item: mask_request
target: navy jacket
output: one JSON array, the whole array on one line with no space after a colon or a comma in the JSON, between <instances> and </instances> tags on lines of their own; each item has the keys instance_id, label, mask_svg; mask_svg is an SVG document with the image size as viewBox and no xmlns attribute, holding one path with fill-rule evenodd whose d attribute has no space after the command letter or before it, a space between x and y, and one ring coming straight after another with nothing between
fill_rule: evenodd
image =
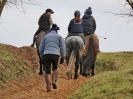
<instances>
[{"instance_id":1,"label":"navy jacket","mask_svg":"<svg viewBox=\"0 0 133 99\"><path fill-rule=\"evenodd\" d=\"M76 34L80 33L83 33L83 24L82 20L79 22L77 22L73 19L72 19L69 24L68 28L68 32L71 33L78 33Z\"/></svg>"}]
</instances>

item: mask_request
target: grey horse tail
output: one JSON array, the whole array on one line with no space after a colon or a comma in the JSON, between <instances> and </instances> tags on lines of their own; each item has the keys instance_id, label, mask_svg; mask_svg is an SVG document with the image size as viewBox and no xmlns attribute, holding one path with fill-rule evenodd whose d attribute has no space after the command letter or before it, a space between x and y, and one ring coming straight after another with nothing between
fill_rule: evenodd
<instances>
[{"instance_id":1,"label":"grey horse tail","mask_svg":"<svg viewBox=\"0 0 133 99\"><path fill-rule=\"evenodd\" d=\"M78 41L76 40L73 46L74 56L76 56L80 48L80 45Z\"/></svg>"}]
</instances>

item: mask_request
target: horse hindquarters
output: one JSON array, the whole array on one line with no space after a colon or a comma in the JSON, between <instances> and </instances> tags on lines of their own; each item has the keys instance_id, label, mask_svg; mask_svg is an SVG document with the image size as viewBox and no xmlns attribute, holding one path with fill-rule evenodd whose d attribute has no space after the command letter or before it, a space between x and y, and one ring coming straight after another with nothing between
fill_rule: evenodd
<instances>
[{"instance_id":1,"label":"horse hindquarters","mask_svg":"<svg viewBox=\"0 0 133 99\"><path fill-rule=\"evenodd\" d=\"M78 69L80 64L81 66L82 62L79 62L79 59L82 58L82 50L80 50L84 48L83 47L84 43L81 37L79 36L70 36L72 37L68 37L66 40L67 50L67 60L68 66L69 70L68 68L68 74L71 69L71 65L73 64L74 58L76 58L75 65L75 71L74 69L75 72L74 79L77 79L78 75Z\"/></svg>"}]
</instances>

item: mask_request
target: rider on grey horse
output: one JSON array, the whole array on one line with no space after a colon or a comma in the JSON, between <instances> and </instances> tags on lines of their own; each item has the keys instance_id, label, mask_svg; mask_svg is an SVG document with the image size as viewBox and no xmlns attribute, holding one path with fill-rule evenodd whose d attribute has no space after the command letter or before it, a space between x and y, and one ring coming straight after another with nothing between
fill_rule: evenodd
<instances>
[{"instance_id":1,"label":"rider on grey horse","mask_svg":"<svg viewBox=\"0 0 133 99\"><path fill-rule=\"evenodd\" d=\"M83 29L83 22L80 18L80 10L79 12L78 10L74 12L74 17L70 22L68 28L68 36L74 35L79 36L83 39L84 42Z\"/></svg>"},{"instance_id":2,"label":"rider on grey horse","mask_svg":"<svg viewBox=\"0 0 133 99\"><path fill-rule=\"evenodd\" d=\"M70 47L71 43L69 43L71 38L71 40L74 39L72 40L76 39L80 42L79 46L83 48L84 44L83 28L83 23L81 19L80 18L80 10L79 12L78 10L74 12L74 17L70 22L68 28L68 33L69 31L67 38L66 39L67 53L67 58L66 56L67 60L66 58L67 64L68 64L71 52L70 50L71 48ZM76 56L75 68L75 72L74 79L77 79L78 77L78 72L79 64L81 67L82 63L82 58L79 54L79 51ZM81 69L80 74L82 71L82 69L80 68Z\"/></svg>"}]
</instances>

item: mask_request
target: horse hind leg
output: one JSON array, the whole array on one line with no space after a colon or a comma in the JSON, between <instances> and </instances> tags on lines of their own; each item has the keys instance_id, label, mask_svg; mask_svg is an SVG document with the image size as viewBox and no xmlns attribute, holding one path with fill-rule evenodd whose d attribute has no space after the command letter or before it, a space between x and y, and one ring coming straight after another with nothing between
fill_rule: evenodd
<instances>
[{"instance_id":1,"label":"horse hind leg","mask_svg":"<svg viewBox=\"0 0 133 99\"><path fill-rule=\"evenodd\" d=\"M74 59L74 52L72 51L70 55L70 56L68 64L68 78L69 80L72 79L72 69L71 71Z\"/></svg>"},{"instance_id":2,"label":"horse hind leg","mask_svg":"<svg viewBox=\"0 0 133 99\"><path fill-rule=\"evenodd\" d=\"M39 51L38 49L37 52L39 57L39 61L40 67L39 75L42 75L43 74L42 65L43 65L42 62Z\"/></svg>"},{"instance_id":3,"label":"horse hind leg","mask_svg":"<svg viewBox=\"0 0 133 99\"><path fill-rule=\"evenodd\" d=\"M91 69L91 76L94 76L95 74L94 70L95 66L95 64L92 64Z\"/></svg>"},{"instance_id":4,"label":"horse hind leg","mask_svg":"<svg viewBox=\"0 0 133 99\"><path fill-rule=\"evenodd\" d=\"M82 67L83 63L82 56L82 52L79 48L76 53L76 57L75 66L75 72L74 79L77 79L78 78L78 74L79 64L80 66L80 74L82 74Z\"/></svg>"},{"instance_id":5,"label":"horse hind leg","mask_svg":"<svg viewBox=\"0 0 133 99\"><path fill-rule=\"evenodd\" d=\"M42 66L43 66L41 61L39 61L40 67L39 75L42 75L43 73L43 71Z\"/></svg>"},{"instance_id":6,"label":"horse hind leg","mask_svg":"<svg viewBox=\"0 0 133 99\"><path fill-rule=\"evenodd\" d=\"M77 79L78 77L78 73L79 65L79 61L80 60L76 59L75 66L75 72L74 79Z\"/></svg>"}]
</instances>

